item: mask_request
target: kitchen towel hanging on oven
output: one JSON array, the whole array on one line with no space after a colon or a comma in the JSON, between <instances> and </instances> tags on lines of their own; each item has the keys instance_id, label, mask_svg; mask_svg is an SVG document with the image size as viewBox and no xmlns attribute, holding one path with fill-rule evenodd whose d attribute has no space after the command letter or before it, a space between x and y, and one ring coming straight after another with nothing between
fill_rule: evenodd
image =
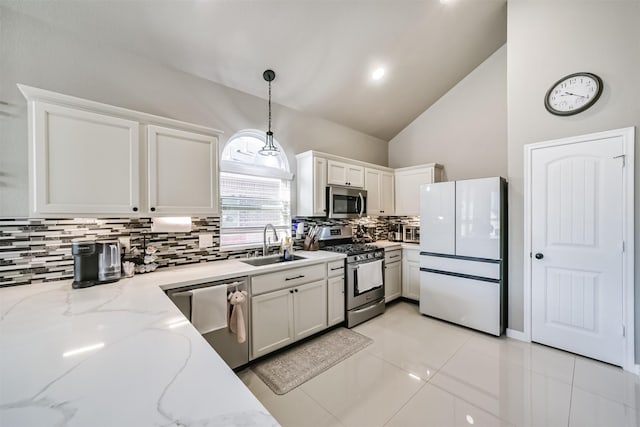
<instances>
[{"instance_id":1,"label":"kitchen towel hanging on oven","mask_svg":"<svg viewBox=\"0 0 640 427\"><path fill-rule=\"evenodd\" d=\"M200 333L204 334L227 327L227 297L226 286L212 286L192 290L192 303L191 320L193 324Z\"/></svg>"},{"instance_id":2,"label":"kitchen towel hanging on oven","mask_svg":"<svg viewBox=\"0 0 640 427\"><path fill-rule=\"evenodd\" d=\"M357 265L357 288L358 294L360 294L383 285L382 259L377 261L364 263Z\"/></svg>"}]
</instances>

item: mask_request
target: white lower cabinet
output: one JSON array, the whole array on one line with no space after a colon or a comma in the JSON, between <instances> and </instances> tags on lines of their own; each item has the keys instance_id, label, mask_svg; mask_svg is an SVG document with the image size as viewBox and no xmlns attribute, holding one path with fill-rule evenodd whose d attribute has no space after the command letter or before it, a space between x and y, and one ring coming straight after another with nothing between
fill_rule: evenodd
<instances>
[{"instance_id":1,"label":"white lower cabinet","mask_svg":"<svg viewBox=\"0 0 640 427\"><path fill-rule=\"evenodd\" d=\"M328 279L328 327L343 322L345 319L345 299L344 288L345 290L344 276L340 276L331 278Z\"/></svg>"},{"instance_id":2,"label":"white lower cabinet","mask_svg":"<svg viewBox=\"0 0 640 427\"><path fill-rule=\"evenodd\" d=\"M300 339L320 331L327 327L327 282L324 280L296 287L293 294L294 340Z\"/></svg>"},{"instance_id":3,"label":"white lower cabinet","mask_svg":"<svg viewBox=\"0 0 640 427\"><path fill-rule=\"evenodd\" d=\"M402 292L402 250L398 248L399 249L385 250L385 275L384 279L385 283L385 302L389 302L401 296Z\"/></svg>"},{"instance_id":4,"label":"white lower cabinet","mask_svg":"<svg viewBox=\"0 0 640 427\"><path fill-rule=\"evenodd\" d=\"M407 249L403 249L402 286L402 295L403 297L419 301L420 297L420 272L419 253L419 249Z\"/></svg>"},{"instance_id":5,"label":"white lower cabinet","mask_svg":"<svg viewBox=\"0 0 640 427\"><path fill-rule=\"evenodd\" d=\"M289 344L327 328L327 281L324 274L326 263L314 266L304 267L252 277L252 293L258 293L265 289L271 291L251 297L251 359L257 358ZM306 278L315 277L320 267L322 271L322 277L309 283L299 283Z\"/></svg>"},{"instance_id":6,"label":"white lower cabinet","mask_svg":"<svg viewBox=\"0 0 640 427\"><path fill-rule=\"evenodd\" d=\"M396 262L385 265L385 302L389 302L401 296L402 262Z\"/></svg>"},{"instance_id":7,"label":"white lower cabinet","mask_svg":"<svg viewBox=\"0 0 640 427\"><path fill-rule=\"evenodd\" d=\"M328 286L327 290L328 314L328 326L332 326L342 322L345 320L345 282L344 278L345 268L345 264L344 260L339 260L337 261L329 262L327 266Z\"/></svg>"},{"instance_id":8,"label":"white lower cabinet","mask_svg":"<svg viewBox=\"0 0 640 427\"><path fill-rule=\"evenodd\" d=\"M286 289L253 297L251 302L252 320L252 354L254 358L264 355L293 342L293 295Z\"/></svg>"}]
</instances>

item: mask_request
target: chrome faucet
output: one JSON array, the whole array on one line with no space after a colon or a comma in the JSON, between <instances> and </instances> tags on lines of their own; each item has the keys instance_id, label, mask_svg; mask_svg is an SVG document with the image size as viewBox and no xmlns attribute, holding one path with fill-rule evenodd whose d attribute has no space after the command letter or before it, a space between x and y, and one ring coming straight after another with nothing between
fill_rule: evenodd
<instances>
[{"instance_id":1,"label":"chrome faucet","mask_svg":"<svg viewBox=\"0 0 640 427\"><path fill-rule=\"evenodd\" d=\"M269 224L266 224L263 230L263 256L266 256L268 253L268 247L267 234L267 230L269 227L273 230L273 234L276 242L277 242L279 238L278 237L277 232L275 228L272 224L268 223Z\"/></svg>"}]
</instances>

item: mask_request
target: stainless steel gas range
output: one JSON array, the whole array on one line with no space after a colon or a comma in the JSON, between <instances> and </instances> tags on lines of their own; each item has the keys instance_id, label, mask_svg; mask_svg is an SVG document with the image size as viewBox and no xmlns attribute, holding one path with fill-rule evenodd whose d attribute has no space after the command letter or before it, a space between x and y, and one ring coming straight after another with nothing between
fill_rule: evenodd
<instances>
[{"instance_id":1,"label":"stainless steel gas range","mask_svg":"<svg viewBox=\"0 0 640 427\"><path fill-rule=\"evenodd\" d=\"M321 249L347 254L345 261L345 295L346 319L347 327L351 328L384 312L385 308L384 293L384 250L365 243L354 243L352 229L347 226L330 226L320 228L319 237Z\"/></svg>"}]
</instances>

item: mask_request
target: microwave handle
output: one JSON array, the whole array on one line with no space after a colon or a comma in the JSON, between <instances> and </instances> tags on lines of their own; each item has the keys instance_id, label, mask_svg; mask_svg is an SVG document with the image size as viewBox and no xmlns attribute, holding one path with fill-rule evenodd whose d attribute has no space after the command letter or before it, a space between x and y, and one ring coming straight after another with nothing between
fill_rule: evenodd
<instances>
[{"instance_id":1,"label":"microwave handle","mask_svg":"<svg viewBox=\"0 0 640 427\"><path fill-rule=\"evenodd\" d=\"M363 197L361 192L359 192L358 195L360 200L360 204L359 217L363 217L362 216L364 212L364 197Z\"/></svg>"}]
</instances>

